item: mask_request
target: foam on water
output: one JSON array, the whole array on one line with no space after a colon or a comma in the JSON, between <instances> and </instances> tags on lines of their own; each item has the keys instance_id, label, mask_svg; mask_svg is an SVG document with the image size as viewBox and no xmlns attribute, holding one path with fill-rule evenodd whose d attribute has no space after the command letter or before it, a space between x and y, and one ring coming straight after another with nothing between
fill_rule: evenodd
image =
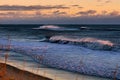
<instances>
[{"instance_id":1,"label":"foam on water","mask_svg":"<svg viewBox=\"0 0 120 80\"><path fill-rule=\"evenodd\" d=\"M79 30L75 28L67 28L58 26L52 25L44 25L36 28L31 28L33 29L37 29L37 30L41 29L52 30L64 31L65 30Z\"/></svg>"},{"instance_id":2,"label":"foam on water","mask_svg":"<svg viewBox=\"0 0 120 80\"><path fill-rule=\"evenodd\" d=\"M79 45L92 49L106 50L114 50L119 49L117 45L107 40L103 40L95 38L90 37L78 38L71 38L64 36L53 36L48 40L51 42L57 43L68 44L70 43Z\"/></svg>"},{"instance_id":3,"label":"foam on water","mask_svg":"<svg viewBox=\"0 0 120 80\"><path fill-rule=\"evenodd\" d=\"M45 26L41 26L37 28L32 28L35 29L60 29L60 27L52 25L43 25Z\"/></svg>"},{"instance_id":4,"label":"foam on water","mask_svg":"<svg viewBox=\"0 0 120 80\"><path fill-rule=\"evenodd\" d=\"M60 69L62 69L75 72L83 73L85 74L99 76L113 78L114 76L114 72L116 69L117 68L116 65L120 66L120 56L119 52L106 51L102 51L92 50L77 46L71 45L56 44L44 42L30 42L12 41L11 39L11 50L17 52L24 54L26 54L30 56L38 62L48 66ZM6 50L7 49L8 41L4 39L0 39L0 45L1 45L0 49ZM120 79L120 69L117 70L117 76L116 74L117 79Z\"/></svg>"},{"instance_id":5,"label":"foam on water","mask_svg":"<svg viewBox=\"0 0 120 80\"><path fill-rule=\"evenodd\" d=\"M116 69L116 65L120 66L120 31L119 33L120 28L117 26L105 26L93 25L89 26L85 25L57 25L59 26L51 25L28 25L28 27L26 27L26 25L8 25L4 28L1 28L0 33L0 49L5 50L7 50L8 42L6 39L1 39L3 38L7 38L6 35L10 34L11 44L11 50L19 53L26 54L32 57L35 61L54 68L62 69L70 71L93 75L105 77L110 77L108 78L114 77L114 72ZM120 80L120 69L118 69L116 77ZM48 43L50 42L54 42L55 43ZM50 40L45 40L45 39L49 39ZM40 42L40 41L44 41L44 42ZM49 41L49 42L45 42L47 41ZM61 44L56 44L59 43Z\"/></svg>"}]
</instances>

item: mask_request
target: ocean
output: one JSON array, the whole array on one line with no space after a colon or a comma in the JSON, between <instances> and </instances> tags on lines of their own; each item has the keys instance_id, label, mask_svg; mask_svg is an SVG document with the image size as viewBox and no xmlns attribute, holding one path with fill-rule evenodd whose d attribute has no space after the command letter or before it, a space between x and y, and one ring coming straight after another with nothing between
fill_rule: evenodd
<instances>
[{"instance_id":1,"label":"ocean","mask_svg":"<svg viewBox=\"0 0 120 80\"><path fill-rule=\"evenodd\" d=\"M114 77L113 72L113 70L116 70L116 66L120 66L120 25L0 25L0 45L7 45L11 44L11 50L17 52L31 56L35 61L51 67L70 71L75 72L77 72L85 74L98 76L112 78ZM119 68L116 76L119 80L120 78L120 70ZM2 50L6 49L6 47L1 47ZM10 43L8 44L8 40L10 40Z\"/></svg>"}]
</instances>

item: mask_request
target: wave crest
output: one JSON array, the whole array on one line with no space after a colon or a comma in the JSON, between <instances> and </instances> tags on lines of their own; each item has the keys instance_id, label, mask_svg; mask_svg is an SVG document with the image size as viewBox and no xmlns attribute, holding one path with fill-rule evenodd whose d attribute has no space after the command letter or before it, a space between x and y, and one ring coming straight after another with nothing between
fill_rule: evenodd
<instances>
[{"instance_id":1,"label":"wave crest","mask_svg":"<svg viewBox=\"0 0 120 80\"><path fill-rule=\"evenodd\" d=\"M69 44L75 44L80 45L84 47L91 48L89 49L103 50L115 50L119 48L119 47L110 41L106 40L102 40L95 38L87 37L78 39L65 37L66 36L53 36L48 40L51 42L56 43Z\"/></svg>"},{"instance_id":2,"label":"wave crest","mask_svg":"<svg viewBox=\"0 0 120 80\"><path fill-rule=\"evenodd\" d=\"M41 26L37 28L32 28L35 29L60 29L60 27L52 25L43 25L45 26Z\"/></svg>"},{"instance_id":3,"label":"wave crest","mask_svg":"<svg viewBox=\"0 0 120 80\"><path fill-rule=\"evenodd\" d=\"M40 29L60 29L60 27L58 26L51 25L47 25L45 26L40 26Z\"/></svg>"},{"instance_id":4,"label":"wave crest","mask_svg":"<svg viewBox=\"0 0 120 80\"><path fill-rule=\"evenodd\" d=\"M41 26L37 28L32 28L35 29L43 29L52 30L56 30L60 31L65 30L79 30L75 28L67 28L58 26L52 25L44 25L42 26Z\"/></svg>"}]
</instances>

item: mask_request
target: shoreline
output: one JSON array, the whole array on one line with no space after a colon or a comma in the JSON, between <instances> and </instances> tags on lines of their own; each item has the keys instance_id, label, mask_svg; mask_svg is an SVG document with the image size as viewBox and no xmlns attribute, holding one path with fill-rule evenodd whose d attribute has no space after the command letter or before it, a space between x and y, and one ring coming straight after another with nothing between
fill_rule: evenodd
<instances>
[{"instance_id":1,"label":"shoreline","mask_svg":"<svg viewBox=\"0 0 120 80\"><path fill-rule=\"evenodd\" d=\"M9 77L9 79L6 79L8 80L10 79L17 80L22 80L20 79L25 80L29 80L27 79L32 80L63 80L61 79L56 79L58 78L53 79L49 77L46 76L44 72L44 75L40 75L40 74L33 72L35 71L32 72L26 69L22 69L22 67L18 67L15 65L8 63L9 64L6 63L6 69L7 73L8 71L7 76L3 77L3 78L0 76L0 79L4 80L4 79L6 77ZM76 76L78 76L78 78L76 77L76 79L74 80L78 79L76 80L82 79L83 80L89 80L90 77L90 80L93 78L93 79L98 80L102 80L100 79L105 80L112 80L112 79L100 77L98 76L93 76L81 74L75 73L69 71L67 72L68 74L65 75L68 76L69 76L69 72L70 73L77 75ZM5 63L4 63L0 61L0 65L3 64L5 64ZM20 77L20 74L22 78L18 78L19 75ZM79 77L81 75L82 75L80 79ZM62 70L57 70L60 71ZM56 75L55 77L57 77ZM62 79L64 80L64 78ZM68 78L67 80L69 80ZM11 75L12 74L14 75Z\"/></svg>"},{"instance_id":2,"label":"shoreline","mask_svg":"<svg viewBox=\"0 0 120 80\"><path fill-rule=\"evenodd\" d=\"M76 80L76 78L79 80L111 80L113 79L99 77L95 76L90 76L76 73L72 72L70 72L62 70L51 68L48 67L41 64L39 64L35 62L34 61L32 58L26 55L21 54L12 52L9 52L9 57L7 61L7 64L15 67L21 70L24 70L32 73L38 75L43 76L49 78L53 80ZM4 63L4 56L1 56L0 58L0 62Z\"/></svg>"},{"instance_id":3,"label":"shoreline","mask_svg":"<svg viewBox=\"0 0 120 80\"><path fill-rule=\"evenodd\" d=\"M22 80L20 79L25 80L35 80L33 79L38 80L53 80L44 76L38 75L28 71L20 69L19 68L8 64L2 63L0 61L0 67L2 65L6 65L6 70L5 68L6 72L6 73L1 76L0 75L0 79L5 80L3 79L7 80L5 79L10 80L8 79L17 80ZM3 68L2 70L4 70Z\"/></svg>"},{"instance_id":4,"label":"shoreline","mask_svg":"<svg viewBox=\"0 0 120 80\"><path fill-rule=\"evenodd\" d=\"M113 80L111 79L102 77L92 76L81 74L67 71L59 69L51 68L44 65L38 63L34 61L34 59L29 56L19 53L15 52L9 51L8 55L9 53L9 56L7 61L7 65L8 64L15 67L19 68L19 69L28 71L35 74L49 78L55 80L76 80L76 78L79 80L79 79L90 80L90 79L95 80ZM4 55L7 53L3 51L2 53L1 51L0 62L3 62L4 64Z\"/></svg>"}]
</instances>

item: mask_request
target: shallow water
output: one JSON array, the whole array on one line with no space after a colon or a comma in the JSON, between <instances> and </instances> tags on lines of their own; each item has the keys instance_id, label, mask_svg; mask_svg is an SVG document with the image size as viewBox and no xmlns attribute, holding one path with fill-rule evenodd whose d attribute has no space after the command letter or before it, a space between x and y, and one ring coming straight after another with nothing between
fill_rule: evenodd
<instances>
[{"instance_id":1,"label":"shallow water","mask_svg":"<svg viewBox=\"0 0 120 80\"><path fill-rule=\"evenodd\" d=\"M54 80L74 80L78 79L76 80L82 80L80 79L85 80L110 80L112 79L107 79L93 76L89 76L76 73L65 71L61 70L48 67L41 64L36 63L30 56L24 55L20 53L13 52L9 52L9 53L4 51L1 51L0 54L1 54L0 57L0 63L1 61L4 62L3 59L4 61L4 55L7 53L9 54L9 58L8 59L7 64L10 64L11 65L19 68L22 69L29 71L33 73L45 76Z\"/></svg>"}]
</instances>

